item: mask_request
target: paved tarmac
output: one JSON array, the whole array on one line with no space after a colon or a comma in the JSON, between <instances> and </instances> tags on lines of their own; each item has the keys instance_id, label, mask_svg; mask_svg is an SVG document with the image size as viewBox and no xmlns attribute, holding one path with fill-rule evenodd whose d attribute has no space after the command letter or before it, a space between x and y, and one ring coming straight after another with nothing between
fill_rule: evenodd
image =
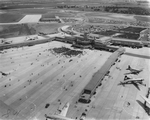
<instances>
[{"instance_id":1,"label":"paved tarmac","mask_svg":"<svg viewBox=\"0 0 150 120\"><path fill-rule=\"evenodd\" d=\"M35 14L36 15L32 14L34 15L27 15L21 19L18 23L28 23L35 22L39 22L39 20L41 17L40 13L39 15Z\"/></svg>"},{"instance_id":2,"label":"paved tarmac","mask_svg":"<svg viewBox=\"0 0 150 120\"><path fill-rule=\"evenodd\" d=\"M0 70L10 75L6 76L1 75L0 82L0 100L1 100L11 107L19 111L24 116L31 118L35 117L41 120L45 120L44 114L55 114L68 102L70 103L70 107L66 117L75 118L80 118L82 113L86 113L86 119L134 119L138 118L143 119L148 119L149 117L145 111L142 106L144 102L139 94L146 95L149 84L150 79L149 74L149 59L145 59L140 57L134 57L126 55L123 55L118 59L122 61L116 63L110 70L110 74L103 79L102 85L96 90L96 94L91 98L90 104L75 103L78 99L78 95L91 78L94 73L100 68L111 54L111 53L103 51L91 50L84 50L84 55L68 58L57 55L58 56L53 55L48 49L52 48L57 47L65 46L70 48L69 44L53 41L53 42L37 45L30 47L15 48L11 49L5 50L0 55L1 60L0 63ZM118 85L124 78L124 73L130 72L126 70L128 64L137 69L144 68L143 72L138 75L132 75L133 77L138 78L145 78L144 82L146 86L139 85L140 91L134 85L130 84L124 86ZM132 53L142 55L148 55L149 48L145 48L137 49L126 48L126 51ZM51 106L46 109L45 106L48 102ZM72 59L71 63L69 61Z\"/></svg>"},{"instance_id":3,"label":"paved tarmac","mask_svg":"<svg viewBox=\"0 0 150 120\"><path fill-rule=\"evenodd\" d=\"M84 55L68 58L61 56L56 56L50 53L48 49L56 47L63 46L70 47L70 45L58 42L52 42L48 43L37 45L30 47L16 48L5 50L6 53L1 54L0 71L11 74L7 76L1 76L0 83L1 81L0 88L0 99L8 105L17 110L22 112L19 112L28 118L37 116L36 117L44 120L44 114L49 113L54 114L60 106L57 101L60 99L61 103L64 104L67 102L71 103L73 98L78 95L91 78L94 73L101 67L106 60L112 53L94 50L84 50ZM45 109L46 102L51 104L50 109ZM73 61L69 62L71 58Z\"/></svg>"}]
</instances>

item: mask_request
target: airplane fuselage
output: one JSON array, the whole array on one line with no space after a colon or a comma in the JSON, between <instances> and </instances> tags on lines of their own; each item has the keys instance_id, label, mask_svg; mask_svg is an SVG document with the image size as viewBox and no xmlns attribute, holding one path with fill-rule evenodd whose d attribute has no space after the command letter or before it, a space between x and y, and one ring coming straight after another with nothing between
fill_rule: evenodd
<instances>
[{"instance_id":1,"label":"airplane fuselage","mask_svg":"<svg viewBox=\"0 0 150 120\"><path fill-rule=\"evenodd\" d=\"M62 116L58 115L50 115L46 117L48 118L46 119L55 120L75 120L73 119Z\"/></svg>"},{"instance_id":2,"label":"airplane fuselage","mask_svg":"<svg viewBox=\"0 0 150 120\"><path fill-rule=\"evenodd\" d=\"M128 79L120 83L123 84L138 84L136 83L143 84L141 83L145 80L142 78L137 78L133 79Z\"/></svg>"}]
</instances>

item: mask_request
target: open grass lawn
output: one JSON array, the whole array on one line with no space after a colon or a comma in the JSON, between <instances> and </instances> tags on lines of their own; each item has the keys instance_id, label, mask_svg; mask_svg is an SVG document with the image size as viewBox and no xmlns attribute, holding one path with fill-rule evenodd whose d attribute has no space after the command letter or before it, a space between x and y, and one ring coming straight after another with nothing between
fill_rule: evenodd
<instances>
[{"instance_id":1,"label":"open grass lawn","mask_svg":"<svg viewBox=\"0 0 150 120\"><path fill-rule=\"evenodd\" d=\"M144 16L134 16L135 19L139 21L150 22L150 17Z\"/></svg>"},{"instance_id":2,"label":"open grass lawn","mask_svg":"<svg viewBox=\"0 0 150 120\"><path fill-rule=\"evenodd\" d=\"M42 18L55 18L55 16L64 17L74 17L74 14L69 13L57 12L49 12L44 14L43 13Z\"/></svg>"},{"instance_id":3,"label":"open grass lawn","mask_svg":"<svg viewBox=\"0 0 150 120\"><path fill-rule=\"evenodd\" d=\"M54 15L61 17L74 17L74 14L68 13L57 13Z\"/></svg>"},{"instance_id":4,"label":"open grass lawn","mask_svg":"<svg viewBox=\"0 0 150 120\"><path fill-rule=\"evenodd\" d=\"M107 13L103 12L105 13L99 12L90 12L92 13L87 13L84 15L89 16L93 16L97 17L102 16L108 17L113 14L111 13Z\"/></svg>"},{"instance_id":5,"label":"open grass lawn","mask_svg":"<svg viewBox=\"0 0 150 120\"><path fill-rule=\"evenodd\" d=\"M0 23L6 23L17 22L21 20L24 16L24 15L16 13L3 13L5 14L0 14Z\"/></svg>"},{"instance_id":6,"label":"open grass lawn","mask_svg":"<svg viewBox=\"0 0 150 120\"><path fill-rule=\"evenodd\" d=\"M53 13L46 13L44 14L43 14L41 19L44 18L55 18L55 14Z\"/></svg>"}]
</instances>

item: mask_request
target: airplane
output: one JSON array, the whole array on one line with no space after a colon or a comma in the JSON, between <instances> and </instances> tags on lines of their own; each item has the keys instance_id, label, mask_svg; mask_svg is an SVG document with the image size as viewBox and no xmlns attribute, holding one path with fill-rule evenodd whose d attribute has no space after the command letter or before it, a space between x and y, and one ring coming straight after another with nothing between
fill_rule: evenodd
<instances>
[{"instance_id":1,"label":"airplane","mask_svg":"<svg viewBox=\"0 0 150 120\"><path fill-rule=\"evenodd\" d=\"M143 84L144 79L142 78L132 78L125 76L124 81L122 81L118 84L121 85L125 86L125 84L133 84L136 88L140 90L140 89L138 85L139 84L146 86L146 84Z\"/></svg>"},{"instance_id":2,"label":"airplane","mask_svg":"<svg viewBox=\"0 0 150 120\"><path fill-rule=\"evenodd\" d=\"M139 69L139 70L131 68L131 66L129 64L128 67L126 70L130 70L132 72L128 73L124 73L127 74L136 74L136 75L143 71L143 69Z\"/></svg>"},{"instance_id":3,"label":"airplane","mask_svg":"<svg viewBox=\"0 0 150 120\"><path fill-rule=\"evenodd\" d=\"M142 95L140 95L145 101L147 103L150 105L150 100L144 96Z\"/></svg>"},{"instance_id":4,"label":"airplane","mask_svg":"<svg viewBox=\"0 0 150 120\"><path fill-rule=\"evenodd\" d=\"M0 120L5 120L3 119L8 120L27 120L27 118L21 114L21 111L18 111L14 109L8 105L4 103L4 102L0 100Z\"/></svg>"},{"instance_id":5,"label":"airplane","mask_svg":"<svg viewBox=\"0 0 150 120\"><path fill-rule=\"evenodd\" d=\"M63 108L60 114L49 115L45 114L46 120L76 120L74 119L73 119L66 117L70 104L68 102Z\"/></svg>"},{"instance_id":6,"label":"airplane","mask_svg":"<svg viewBox=\"0 0 150 120\"><path fill-rule=\"evenodd\" d=\"M0 72L3 76L6 76L10 74L11 73L5 73L1 71Z\"/></svg>"},{"instance_id":7,"label":"airplane","mask_svg":"<svg viewBox=\"0 0 150 120\"><path fill-rule=\"evenodd\" d=\"M150 104L150 100L144 96L143 95L139 95L144 99L145 102L144 103L145 106L144 106L147 113L150 115L150 107L149 109L146 105L147 102L149 106Z\"/></svg>"},{"instance_id":8,"label":"airplane","mask_svg":"<svg viewBox=\"0 0 150 120\"><path fill-rule=\"evenodd\" d=\"M124 81L128 81L126 80L131 81L144 81L144 78L134 78L126 76L124 77Z\"/></svg>"}]
</instances>

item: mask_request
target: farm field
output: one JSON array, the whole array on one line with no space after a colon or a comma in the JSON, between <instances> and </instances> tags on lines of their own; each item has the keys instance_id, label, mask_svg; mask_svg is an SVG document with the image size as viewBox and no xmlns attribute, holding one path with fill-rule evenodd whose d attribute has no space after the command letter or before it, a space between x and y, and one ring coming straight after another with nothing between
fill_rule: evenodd
<instances>
[{"instance_id":1,"label":"farm field","mask_svg":"<svg viewBox=\"0 0 150 120\"><path fill-rule=\"evenodd\" d=\"M6 23L17 22L21 20L24 16L24 15L17 13L3 13L1 14L0 12L0 23Z\"/></svg>"}]
</instances>

